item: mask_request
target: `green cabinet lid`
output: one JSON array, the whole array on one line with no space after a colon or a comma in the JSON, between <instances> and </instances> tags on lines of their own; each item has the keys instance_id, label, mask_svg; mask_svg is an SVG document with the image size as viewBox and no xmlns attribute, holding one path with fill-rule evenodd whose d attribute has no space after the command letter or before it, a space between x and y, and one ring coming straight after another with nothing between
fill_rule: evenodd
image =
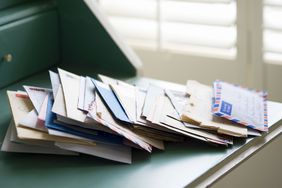
<instances>
[{"instance_id":1,"label":"green cabinet lid","mask_svg":"<svg viewBox=\"0 0 282 188\"><path fill-rule=\"evenodd\" d=\"M85 1L81 0L74 0L70 1L64 0L58 0L58 8L60 21L61 39L61 50L62 66L85 66L94 71L113 76L135 76L142 67L142 63L134 52L125 44L123 40L114 30L109 23L105 15L100 10L96 1L89 0Z\"/></svg>"}]
</instances>

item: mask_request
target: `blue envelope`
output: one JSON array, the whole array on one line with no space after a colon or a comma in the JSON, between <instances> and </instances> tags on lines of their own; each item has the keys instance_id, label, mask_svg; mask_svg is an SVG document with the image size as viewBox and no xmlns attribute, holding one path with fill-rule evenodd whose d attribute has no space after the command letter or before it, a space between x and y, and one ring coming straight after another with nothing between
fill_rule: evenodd
<instances>
[{"instance_id":1,"label":"blue envelope","mask_svg":"<svg viewBox=\"0 0 282 188\"><path fill-rule=\"evenodd\" d=\"M116 144L120 145L123 144L123 137L100 131L95 130L95 131L80 127L76 127L73 125L69 125L65 126L54 122L56 118L56 114L51 111L53 103L52 97L49 97L47 108L45 123L45 126L49 129L51 129L71 134L89 139L94 140L92 141L100 142L108 144Z\"/></svg>"},{"instance_id":2,"label":"blue envelope","mask_svg":"<svg viewBox=\"0 0 282 188\"><path fill-rule=\"evenodd\" d=\"M128 118L122 106L112 90L111 90L109 86L101 82L94 79L92 79L93 84L95 85L97 90L103 101L106 105L112 114L116 119L129 124L133 122Z\"/></svg>"}]
</instances>

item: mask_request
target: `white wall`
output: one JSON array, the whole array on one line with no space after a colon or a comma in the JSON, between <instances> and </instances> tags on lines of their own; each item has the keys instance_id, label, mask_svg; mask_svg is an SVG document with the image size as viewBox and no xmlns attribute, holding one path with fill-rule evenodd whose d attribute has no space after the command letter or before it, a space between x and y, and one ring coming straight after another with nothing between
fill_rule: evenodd
<instances>
[{"instance_id":1,"label":"white wall","mask_svg":"<svg viewBox=\"0 0 282 188\"><path fill-rule=\"evenodd\" d=\"M282 187L282 161L281 163L282 155L282 151L281 147L282 143L282 137L281 135L273 141L260 151L229 173L229 174L214 184L211 188L241 188L245 187L264 188L278 188Z\"/></svg>"}]
</instances>

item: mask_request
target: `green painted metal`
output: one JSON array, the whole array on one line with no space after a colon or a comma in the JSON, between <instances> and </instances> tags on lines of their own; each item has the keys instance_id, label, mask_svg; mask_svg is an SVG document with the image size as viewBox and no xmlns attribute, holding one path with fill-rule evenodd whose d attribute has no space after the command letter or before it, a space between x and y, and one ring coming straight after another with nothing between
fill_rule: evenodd
<instances>
[{"instance_id":1,"label":"green painted metal","mask_svg":"<svg viewBox=\"0 0 282 188\"><path fill-rule=\"evenodd\" d=\"M58 29L58 25L57 12L53 10L54 11L50 11L25 18L21 20L17 21L1 26L0 27L0 81L0 88L25 77L35 73L43 70L53 65L59 61L59 48ZM6 54L11 54L12 58L11 62L6 62L3 58Z\"/></svg>"},{"instance_id":2,"label":"green painted metal","mask_svg":"<svg viewBox=\"0 0 282 188\"><path fill-rule=\"evenodd\" d=\"M114 76L126 76L128 77L136 75L136 71L127 58L121 51L111 38L97 19L82 0L74 0L70 1L66 0L58 0L58 8L60 19L60 33L62 52L61 56L62 58L62 67L86 67L95 72L99 72Z\"/></svg>"},{"instance_id":3,"label":"green painted metal","mask_svg":"<svg viewBox=\"0 0 282 188\"><path fill-rule=\"evenodd\" d=\"M23 19L42 12L54 9L56 6L56 1L50 1L42 0L30 1L30 0L26 2L28 3L24 3L17 6L10 7L6 9L0 10L0 26ZM16 2L13 0L8 0L10 2ZM2 1L2 0L0 1L1 3Z\"/></svg>"},{"instance_id":4,"label":"green painted metal","mask_svg":"<svg viewBox=\"0 0 282 188\"><path fill-rule=\"evenodd\" d=\"M0 3L0 9L2 9L10 7L27 1L29 0L1 0Z\"/></svg>"}]
</instances>

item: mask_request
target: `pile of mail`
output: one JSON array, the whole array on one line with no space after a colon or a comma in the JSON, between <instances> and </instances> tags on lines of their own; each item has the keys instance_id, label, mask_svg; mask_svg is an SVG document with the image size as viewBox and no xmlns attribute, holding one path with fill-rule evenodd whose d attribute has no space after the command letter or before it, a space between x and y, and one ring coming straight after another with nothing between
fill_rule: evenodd
<instances>
[{"instance_id":1,"label":"pile of mail","mask_svg":"<svg viewBox=\"0 0 282 188\"><path fill-rule=\"evenodd\" d=\"M213 87L207 86L192 80L187 81L186 91L171 90L150 83L147 89L132 85L125 82L101 75L98 76L100 81L87 76L80 76L58 68L58 73L49 71L52 89L32 86L23 86L25 91L7 91L13 118L11 122L1 149L2 151L70 155L87 154L124 163L132 163L131 148L143 149L148 152L152 152L153 148L164 150L164 141L179 142L192 138L217 145L233 145L233 137L261 136L261 131L267 131L266 93L250 90L216 80Z\"/></svg>"}]
</instances>

